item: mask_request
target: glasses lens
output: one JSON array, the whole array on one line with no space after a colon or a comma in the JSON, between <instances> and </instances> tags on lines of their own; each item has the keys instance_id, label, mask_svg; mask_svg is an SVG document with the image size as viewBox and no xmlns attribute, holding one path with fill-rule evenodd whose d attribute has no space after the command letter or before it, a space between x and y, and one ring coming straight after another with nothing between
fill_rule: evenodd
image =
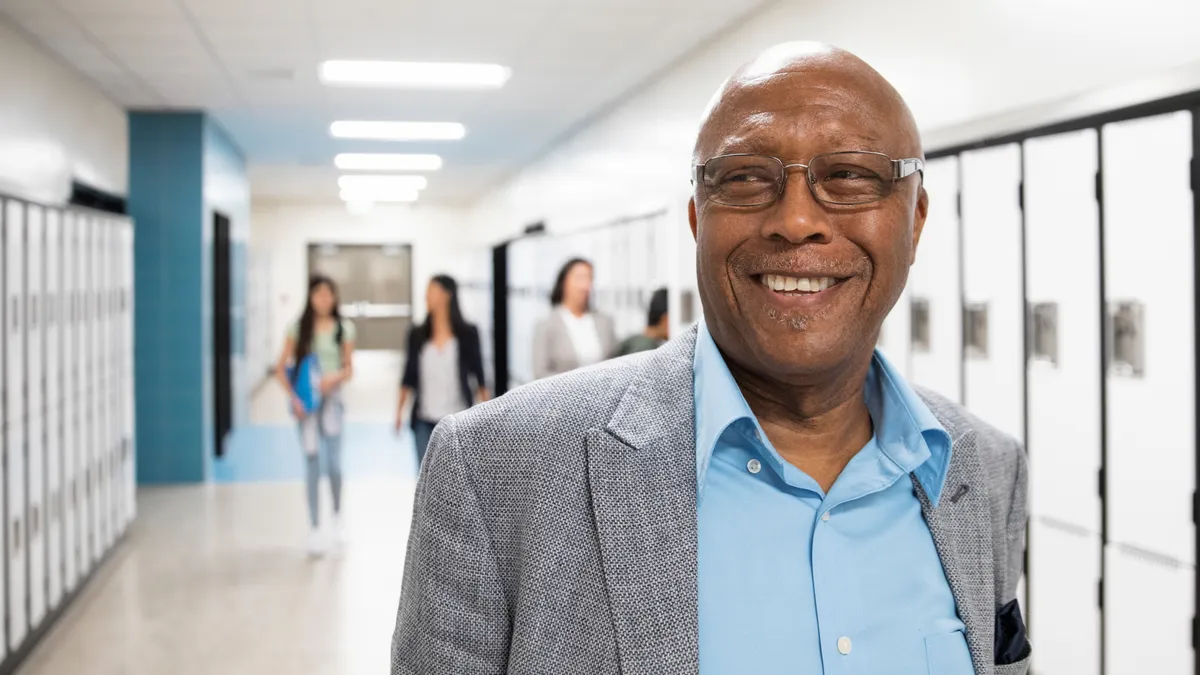
<instances>
[{"instance_id":1,"label":"glasses lens","mask_svg":"<svg viewBox=\"0 0 1200 675\"><path fill-rule=\"evenodd\" d=\"M705 164L703 180L707 198L718 203L733 206L751 206L769 203L777 196L784 171L782 163L775 158L751 155L731 155L713 158Z\"/></svg>"},{"instance_id":2,"label":"glasses lens","mask_svg":"<svg viewBox=\"0 0 1200 675\"><path fill-rule=\"evenodd\" d=\"M889 195L893 186L893 175L892 162L887 156L870 153L836 153L814 157L810 165L810 176L815 194L824 201L836 204L863 204L883 199Z\"/></svg>"}]
</instances>

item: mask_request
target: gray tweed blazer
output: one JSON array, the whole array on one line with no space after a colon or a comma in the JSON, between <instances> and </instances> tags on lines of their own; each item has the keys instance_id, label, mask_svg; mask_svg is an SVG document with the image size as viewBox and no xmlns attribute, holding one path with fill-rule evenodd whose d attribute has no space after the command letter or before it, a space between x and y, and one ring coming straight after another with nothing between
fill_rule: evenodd
<instances>
[{"instance_id":1,"label":"gray tweed blazer","mask_svg":"<svg viewBox=\"0 0 1200 675\"><path fill-rule=\"evenodd\" d=\"M443 421L436 429L418 483L392 652L392 675L694 675L698 672L697 535L692 363L696 336L694 329L659 348L538 382ZM1026 513L1026 462L1019 444L942 397L920 392L954 441L945 494L936 509L915 485L962 618L977 675L1025 675L1029 663L993 666L996 608L1013 599L1022 572Z\"/></svg>"}]
</instances>

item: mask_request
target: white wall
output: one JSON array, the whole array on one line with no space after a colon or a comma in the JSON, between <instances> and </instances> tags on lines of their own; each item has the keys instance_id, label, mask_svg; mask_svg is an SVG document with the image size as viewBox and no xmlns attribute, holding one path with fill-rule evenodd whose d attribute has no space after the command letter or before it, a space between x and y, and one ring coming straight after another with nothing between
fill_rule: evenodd
<instances>
[{"instance_id":1,"label":"white wall","mask_svg":"<svg viewBox=\"0 0 1200 675\"><path fill-rule=\"evenodd\" d=\"M430 277L439 273L464 275L463 262L480 260L479 249L466 247L458 235L463 230L464 214L454 210L419 207L378 207L366 216L351 216L343 206L321 206L255 203L252 208L250 238L251 256L265 267L272 295L270 305L265 314L269 316L269 325L264 328L248 326L248 340L256 340L259 330L268 330L272 357L277 357L288 323L295 320L303 310L307 276L307 251L310 243L370 244L405 243L413 246L414 312L417 317L425 316L424 291Z\"/></svg>"},{"instance_id":2,"label":"white wall","mask_svg":"<svg viewBox=\"0 0 1200 675\"><path fill-rule=\"evenodd\" d=\"M107 98L87 80L62 65L6 22L0 19L0 192L52 204L64 203L69 196L72 178L103 190L122 195L127 193L128 149L127 121L125 111Z\"/></svg>"},{"instance_id":3,"label":"white wall","mask_svg":"<svg viewBox=\"0 0 1200 675\"><path fill-rule=\"evenodd\" d=\"M861 0L852 4L784 0L711 43L487 196L473 217L476 237L492 242L512 235L528 222L545 219L550 230L561 230L684 200L689 196L689 159L698 118L712 93L738 65L769 45L801 38L829 42L858 53L891 80L907 99L928 141L942 131L1013 110L1023 109L1176 68L1200 75L1200 4L1194 0L1146 0L1133 7L1121 0L936 0L898 4L890 0Z\"/></svg>"}]
</instances>

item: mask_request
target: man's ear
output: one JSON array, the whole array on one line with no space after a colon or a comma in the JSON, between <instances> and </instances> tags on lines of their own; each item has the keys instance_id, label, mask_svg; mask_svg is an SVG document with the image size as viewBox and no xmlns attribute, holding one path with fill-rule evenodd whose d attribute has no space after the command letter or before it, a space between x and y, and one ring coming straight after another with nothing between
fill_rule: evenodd
<instances>
[{"instance_id":1,"label":"man's ear","mask_svg":"<svg viewBox=\"0 0 1200 675\"><path fill-rule=\"evenodd\" d=\"M689 199L688 206L688 214L690 227L694 240L697 238L698 226L696 206L694 197Z\"/></svg>"},{"instance_id":2,"label":"man's ear","mask_svg":"<svg viewBox=\"0 0 1200 675\"><path fill-rule=\"evenodd\" d=\"M916 253L921 235L927 218L929 198L923 185L919 187L918 198L915 207L914 214L913 233L912 256L910 261L910 265L915 263Z\"/></svg>"}]
</instances>

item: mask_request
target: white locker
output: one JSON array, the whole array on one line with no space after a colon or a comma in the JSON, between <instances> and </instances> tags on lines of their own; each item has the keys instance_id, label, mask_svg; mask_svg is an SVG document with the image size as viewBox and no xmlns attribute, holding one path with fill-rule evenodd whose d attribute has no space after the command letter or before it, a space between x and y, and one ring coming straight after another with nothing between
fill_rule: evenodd
<instances>
[{"instance_id":1,"label":"white locker","mask_svg":"<svg viewBox=\"0 0 1200 675\"><path fill-rule=\"evenodd\" d=\"M90 282L90 270L88 250L94 218L90 215L80 215L76 222L76 234L73 253L75 274L73 278L76 313L73 341L74 401L74 421L76 440L74 448L78 500L77 515L78 576L82 577L90 571L95 560L94 550L95 512L93 504L91 461L91 441L90 372L89 334L91 311L90 294L88 290Z\"/></svg>"},{"instance_id":2,"label":"white locker","mask_svg":"<svg viewBox=\"0 0 1200 675\"><path fill-rule=\"evenodd\" d=\"M0 199L0 259L4 264L4 269L0 271L0 395L0 446L5 461L0 462L0 483L8 500L9 478L5 472L12 434L9 429L12 408L6 401L17 394L13 388L16 378L7 371L13 360L10 356L10 343L13 331L11 327L14 318L9 314L13 309L12 305L13 293L10 289L10 277L14 254L9 250L18 250L12 239L12 232L18 225L22 216L20 204ZM5 554L0 557L0 598L7 598L10 558ZM0 659L7 655L7 608L0 611ZM1 536L5 539L9 538L10 519L5 515ZM10 502L3 503L3 512L7 513ZM0 550L8 550L5 545Z\"/></svg>"},{"instance_id":3,"label":"white locker","mask_svg":"<svg viewBox=\"0 0 1200 675\"><path fill-rule=\"evenodd\" d=\"M94 469L97 477L97 506L99 523L98 538L99 556L107 552L112 540L111 515L111 475L108 469L109 451L109 437L108 394L109 390L107 349L109 308L106 287L108 272L108 239L112 221L106 216L96 218L95 235L92 254L95 267L93 276L97 310L95 328L92 338L94 352L95 380L93 398L96 414L95 441L96 460Z\"/></svg>"},{"instance_id":4,"label":"white locker","mask_svg":"<svg viewBox=\"0 0 1200 675\"><path fill-rule=\"evenodd\" d=\"M1105 675L1193 675L1195 656L1192 647L1192 619L1194 612L1195 566L1153 554L1111 545L1106 549L1105 584Z\"/></svg>"},{"instance_id":5,"label":"white locker","mask_svg":"<svg viewBox=\"0 0 1200 675\"><path fill-rule=\"evenodd\" d=\"M26 262L27 330L26 335L27 431L27 483L28 505L27 519L29 570L28 584L29 604L29 622L31 630L39 627L46 610L46 580L45 439L45 284L45 214L41 206L28 205L26 213Z\"/></svg>"},{"instance_id":6,"label":"white locker","mask_svg":"<svg viewBox=\"0 0 1200 675\"><path fill-rule=\"evenodd\" d=\"M1031 524L1029 555L1029 577L1032 590L1030 613L1037 673L1098 674L1100 649L1100 612L1097 595L1101 565L1101 508L1097 482L1101 463L1101 386L1100 235L1096 180L1099 167L1097 132L1091 129L1027 141L1024 154L1026 289L1028 304L1028 436Z\"/></svg>"},{"instance_id":7,"label":"white locker","mask_svg":"<svg viewBox=\"0 0 1200 675\"><path fill-rule=\"evenodd\" d=\"M1193 198L1190 183L1193 140L1191 114L1179 113L1107 125L1102 129L1105 281L1109 346L1107 377L1107 501L1109 542L1151 552L1189 565L1196 564L1192 503L1195 486L1195 397L1193 257ZM1107 631L1109 641L1124 639L1119 632Z\"/></svg>"},{"instance_id":8,"label":"white locker","mask_svg":"<svg viewBox=\"0 0 1200 675\"><path fill-rule=\"evenodd\" d=\"M122 426L123 386L120 375L119 362L119 330L120 324L118 279L120 272L120 220L114 218L109 225L106 256L107 263L105 291L107 300L107 319L105 332L107 337L105 357L108 369L106 394L107 408L107 437L109 486L110 546L122 532L123 476L119 465Z\"/></svg>"},{"instance_id":9,"label":"white locker","mask_svg":"<svg viewBox=\"0 0 1200 675\"><path fill-rule=\"evenodd\" d=\"M910 289L906 287L882 325L877 345L888 361L907 380L911 372L910 363L912 347Z\"/></svg>"},{"instance_id":10,"label":"white locker","mask_svg":"<svg viewBox=\"0 0 1200 675\"><path fill-rule=\"evenodd\" d=\"M97 429L99 422L96 402L98 391L96 360L98 356L96 348L97 320L98 314L96 284L97 267L95 251L99 218L94 216L89 219L84 232L81 254L84 277L81 290L85 309L84 321L80 332L84 374L82 399L85 410L85 426L83 447L85 458L85 494L88 522L86 533L87 564L86 568L89 572L98 561L101 553L99 482L97 473L98 455Z\"/></svg>"},{"instance_id":11,"label":"white locker","mask_svg":"<svg viewBox=\"0 0 1200 675\"><path fill-rule=\"evenodd\" d=\"M124 402L122 455L122 462L125 474L125 525L129 525L136 516L136 471L134 439L135 435L134 326L134 228L128 220L121 227L123 256L122 271L122 318L124 329L122 335L122 370L124 378L123 398Z\"/></svg>"},{"instance_id":12,"label":"white locker","mask_svg":"<svg viewBox=\"0 0 1200 675\"><path fill-rule=\"evenodd\" d=\"M25 342L26 320L25 273L25 207L20 203L10 200L6 205L5 232L5 255L7 340L6 346L7 410L6 419L7 489L7 512L8 644L14 651L24 641L28 628L26 581L27 572L25 462Z\"/></svg>"},{"instance_id":13,"label":"white locker","mask_svg":"<svg viewBox=\"0 0 1200 675\"><path fill-rule=\"evenodd\" d=\"M1022 215L1020 206L1021 150L1018 144L1013 144L966 153L962 156L963 326L965 356L964 379L964 402L969 410L1019 440L1024 441L1024 322L1025 308L1022 285Z\"/></svg>"},{"instance_id":14,"label":"white locker","mask_svg":"<svg viewBox=\"0 0 1200 675\"><path fill-rule=\"evenodd\" d=\"M46 491L47 602L47 610L56 609L63 595L63 546L64 536L63 473L61 357L61 299L62 249L61 241L62 212L56 209L47 211L45 226L45 262L44 291L45 375L46 415L45 419Z\"/></svg>"},{"instance_id":15,"label":"white locker","mask_svg":"<svg viewBox=\"0 0 1200 675\"><path fill-rule=\"evenodd\" d=\"M1098 584L1101 574L1100 554L1101 546L1100 535L1083 528L1050 518L1036 516L1029 521L1028 536L1030 559L1029 579L1031 586L1027 611L1033 655L1033 670L1040 675L1099 675L1101 617L1098 605Z\"/></svg>"},{"instance_id":16,"label":"white locker","mask_svg":"<svg viewBox=\"0 0 1200 675\"><path fill-rule=\"evenodd\" d=\"M69 592L74 590L79 574L79 490L77 448L79 442L76 397L76 369L75 340L77 313L75 291L78 273L76 252L77 214L68 210L63 216L61 236L63 249L62 284L60 295L60 317L62 348L62 411L63 439L62 443L63 481L62 485L64 506L63 526L64 534L64 591Z\"/></svg>"},{"instance_id":17,"label":"white locker","mask_svg":"<svg viewBox=\"0 0 1200 675\"><path fill-rule=\"evenodd\" d=\"M125 282L121 292L126 295L121 307L125 312L125 332L124 343L125 357L125 442L121 449L126 478L125 497L127 504L125 512L126 524L137 517L138 507L137 445L133 442L137 429L136 404L134 384L133 356L136 339L133 332L133 223L125 221L124 231L125 263L122 267L125 271Z\"/></svg>"},{"instance_id":18,"label":"white locker","mask_svg":"<svg viewBox=\"0 0 1200 675\"><path fill-rule=\"evenodd\" d=\"M917 247L916 260L910 271L908 286L908 302L910 342L910 378L913 383L927 387L955 401L961 401L963 344L962 327L962 300L960 278L960 232L958 210L959 179L959 162L957 156L930 161L926 166L923 181L929 196L929 212Z\"/></svg>"}]
</instances>

